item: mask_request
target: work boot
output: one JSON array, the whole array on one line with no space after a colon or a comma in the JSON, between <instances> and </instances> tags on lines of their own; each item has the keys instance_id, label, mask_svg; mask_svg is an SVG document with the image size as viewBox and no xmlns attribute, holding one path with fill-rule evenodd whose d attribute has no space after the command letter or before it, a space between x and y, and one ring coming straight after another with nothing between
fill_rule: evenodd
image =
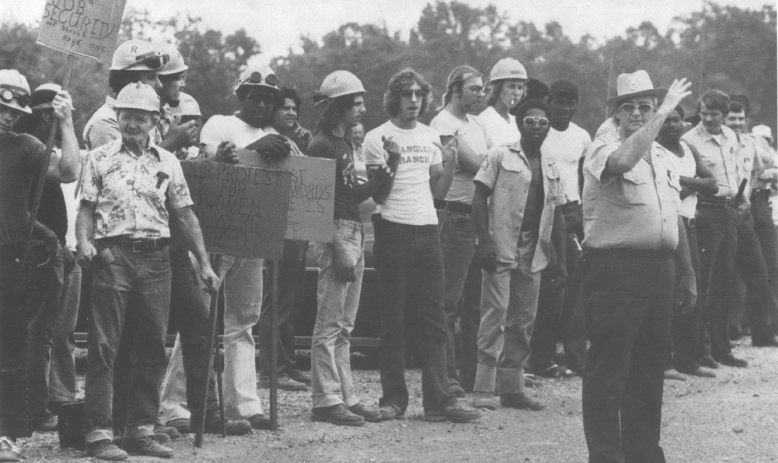
<instances>
[{"instance_id":1,"label":"work boot","mask_svg":"<svg viewBox=\"0 0 778 463\"><path fill-rule=\"evenodd\" d=\"M171 458L173 455L173 450L168 447L162 445L153 438L153 436L145 436L140 438L131 438L123 437L122 442L122 448L128 453L130 453L145 456L150 456L164 458Z\"/></svg>"},{"instance_id":2,"label":"work boot","mask_svg":"<svg viewBox=\"0 0 778 463\"><path fill-rule=\"evenodd\" d=\"M481 413L477 410L469 409L465 408L460 400L455 400L438 410L425 410L423 418L424 421L435 422L441 422L448 421L456 423L466 423L475 421L481 418Z\"/></svg>"},{"instance_id":3,"label":"work boot","mask_svg":"<svg viewBox=\"0 0 778 463\"><path fill-rule=\"evenodd\" d=\"M312 379L310 375L296 369L295 369L289 373L289 377L293 380L304 384L308 386L312 385Z\"/></svg>"},{"instance_id":4,"label":"work boot","mask_svg":"<svg viewBox=\"0 0 778 463\"><path fill-rule=\"evenodd\" d=\"M166 435L172 440L177 439L181 437L181 435L175 427L166 426L160 425L162 424L157 424L154 429L154 435L162 434Z\"/></svg>"},{"instance_id":5,"label":"work boot","mask_svg":"<svg viewBox=\"0 0 778 463\"><path fill-rule=\"evenodd\" d=\"M379 410L367 407L360 402L358 402L347 409L353 414L358 415L364 418L368 422L382 422L382 416Z\"/></svg>"},{"instance_id":6,"label":"work boot","mask_svg":"<svg viewBox=\"0 0 778 463\"><path fill-rule=\"evenodd\" d=\"M181 435L186 434L190 432L191 423L190 419L182 418L171 420L165 424L166 427L170 427L175 428Z\"/></svg>"},{"instance_id":7,"label":"work boot","mask_svg":"<svg viewBox=\"0 0 778 463\"><path fill-rule=\"evenodd\" d=\"M105 439L87 444L87 455L100 460L113 461L120 461L128 459L128 454L117 446L113 444L111 440L107 439Z\"/></svg>"},{"instance_id":8,"label":"work boot","mask_svg":"<svg viewBox=\"0 0 778 463\"><path fill-rule=\"evenodd\" d=\"M495 410L499 407L495 400L493 392L473 392L473 404L475 408L482 409Z\"/></svg>"},{"instance_id":9,"label":"work boot","mask_svg":"<svg viewBox=\"0 0 778 463\"><path fill-rule=\"evenodd\" d=\"M249 434L252 430L252 423L248 420L226 420L226 424L223 426L218 406L215 403L207 408L206 413L204 432L210 434L221 434L223 429L225 430L227 435L236 436Z\"/></svg>"},{"instance_id":10,"label":"work boot","mask_svg":"<svg viewBox=\"0 0 778 463\"><path fill-rule=\"evenodd\" d=\"M539 402L530 398L523 393L509 393L500 395L500 403L502 407L509 408L523 409L535 411L541 410L546 407Z\"/></svg>"},{"instance_id":11,"label":"work boot","mask_svg":"<svg viewBox=\"0 0 778 463\"><path fill-rule=\"evenodd\" d=\"M312 421L328 422L329 423L341 426L363 426L365 423L365 418L351 412L342 403L327 407L318 407L312 409Z\"/></svg>"}]
</instances>

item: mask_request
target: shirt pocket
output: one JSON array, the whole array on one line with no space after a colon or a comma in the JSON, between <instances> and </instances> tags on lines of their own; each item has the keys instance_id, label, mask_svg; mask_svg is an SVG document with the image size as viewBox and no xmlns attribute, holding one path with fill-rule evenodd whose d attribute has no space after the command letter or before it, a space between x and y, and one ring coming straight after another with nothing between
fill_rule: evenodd
<instances>
[{"instance_id":1,"label":"shirt pocket","mask_svg":"<svg viewBox=\"0 0 778 463\"><path fill-rule=\"evenodd\" d=\"M647 183L647 179L642 176L633 170L632 170L622 174L622 190L625 203L630 204L646 204L647 191L648 187Z\"/></svg>"},{"instance_id":2,"label":"shirt pocket","mask_svg":"<svg viewBox=\"0 0 778 463\"><path fill-rule=\"evenodd\" d=\"M516 190L520 188L523 174L521 164L515 160L503 158L500 164L500 171L496 183L496 188L504 190Z\"/></svg>"}]
</instances>

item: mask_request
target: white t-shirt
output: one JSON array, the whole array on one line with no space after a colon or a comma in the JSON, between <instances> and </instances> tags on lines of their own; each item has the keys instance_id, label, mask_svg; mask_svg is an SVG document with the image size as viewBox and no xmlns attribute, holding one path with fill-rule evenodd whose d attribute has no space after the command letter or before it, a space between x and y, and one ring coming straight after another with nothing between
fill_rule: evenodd
<instances>
[{"instance_id":1,"label":"white t-shirt","mask_svg":"<svg viewBox=\"0 0 778 463\"><path fill-rule=\"evenodd\" d=\"M430 126L442 135L453 135L458 132L460 138L477 154L485 156L488 150L487 135L483 124L477 116L467 115L467 122L463 121L444 109L432 119ZM467 170L458 162L451 186L445 198L448 201L471 204L475 190L473 179L476 174Z\"/></svg>"},{"instance_id":2,"label":"white t-shirt","mask_svg":"<svg viewBox=\"0 0 778 463\"><path fill-rule=\"evenodd\" d=\"M565 196L565 202L580 201L578 168L580 159L584 157L591 142L589 134L583 129L571 122L565 131L559 131L551 127L547 136L541 148L542 155L545 159L554 161L559 171L562 189Z\"/></svg>"},{"instance_id":3,"label":"white t-shirt","mask_svg":"<svg viewBox=\"0 0 778 463\"><path fill-rule=\"evenodd\" d=\"M681 140L680 143L684 153L684 157L679 157L673 153L669 156L673 163L674 170L679 177L683 176L692 178L696 177L696 163L692 152L685 141ZM697 193L692 190L692 193L681 200L681 216L688 218L695 218L697 202Z\"/></svg>"},{"instance_id":4,"label":"white t-shirt","mask_svg":"<svg viewBox=\"0 0 778 463\"><path fill-rule=\"evenodd\" d=\"M482 112L478 116L485 128L490 147L496 146L509 145L514 143L520 140L521 136L515 120L515 116L509 114L507 121L495 110L493 106L489 106Z\"/></svg>"},{"instance_id":5,"label":"white t-shirt","mask_svg":"<svg viewBox=\"0 0 778 463\"><path fill-rule=\"evenodd\" d=\"M430 166L442 163L442 156L440 150L433 142L439 142L439 132L419 122L413 130L401 129L389 121L367 133L363 145L366 165L385 165L389 154L384 150L382 137L391 137L401 147L401 157L395 177L393 187L384 204L377 207L384 219L398 223L412 225L434 225L438 223L429 182L430 178Z\"/></svg>"},{"instance_id":6,"label":"white t-shirt","mask_svg":"<svg viewBox=\"0 0 778 463\"><path fill-rule=\"evenodd\" d=\"M212 146L214 150L221 142L226 141L234 143L238 149L244 148L248 145L264 137L268 133L260 128L253 127L234 115L229 116L213 115L206 123L201 130L200 141L201 145Z\"/></svg>"}]
</instances>

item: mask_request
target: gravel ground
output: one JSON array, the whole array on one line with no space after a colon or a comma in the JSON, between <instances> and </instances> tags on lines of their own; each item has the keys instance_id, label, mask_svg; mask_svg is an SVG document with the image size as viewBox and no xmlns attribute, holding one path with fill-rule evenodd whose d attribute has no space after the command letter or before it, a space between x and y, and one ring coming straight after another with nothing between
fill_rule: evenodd
<instances>
[{"instance_id":1,"label":"gravel ground","mask_svg":"<svg viewBox=\"0 0 778 463\"><path fill-rule=\"evenodd\" d=\"M412 370L407 373L411 396L407 420L365 425L361 428L344 428L310 421L310 398L308 393L279 391L279 414L281 427L278 432L256 431L250 436L223 438L207 435L203 449L195 451L191 434L173 442L174 460L192 462L227 462L250 461L289 462L481 462L586 462L587 454L582 427L580 378L543 380L541 387L529 389L529 394L546 404L547 408L539 413L504 409L485 413L478 424L427 423L422 421L420 371ZM749 360L749 369L720 368L715 379L688 378L685 382L666 382L662 443L669 462L778 462L778 349L757 349L746 346L747 342L736 346L735 355ZM85 460L83 452L59 449L56 433L37 434L22 442L26 461L68 462ZM375 405L380 394L379 373L373 369L354 372L359 393L368 404ZM156 459L144 457L130 457L130 461L151 461ZM263 401L267 404L268 390L261 390Z\"/></svg>"}]
</instances>

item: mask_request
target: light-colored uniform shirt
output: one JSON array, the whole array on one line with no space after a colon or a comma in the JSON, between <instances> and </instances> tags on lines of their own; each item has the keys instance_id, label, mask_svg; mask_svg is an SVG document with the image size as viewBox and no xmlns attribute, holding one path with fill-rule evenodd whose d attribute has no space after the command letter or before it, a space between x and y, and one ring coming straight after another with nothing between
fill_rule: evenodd
<instances>
[{"instance_id":1,"label":"light-colored uniform shirt","mask_svg":"<svg viewBox=\"0 0 778 463\"><path fill-rule=\"evenodd\" d=\"M697 149L703 163L709 168L717 182L718 190L716 196L733 197L737 194L741 178L738 172L738 160L737 156L738 146L738 140L736 134L726 126L722 126L722 133L718 135L712 135L700 123L683 135L682 140Z\"/></svg>"},{"instance_id":2,"label":"light-colored uniform shirt","mask_svg":"<svg viewBox=\"0 0 778 463\"><path fill-rule=\"evenodd\" d=\"M576 124L570 122L569 127L564 131L559 131L551 127L547 136L541 148L543 158L554 162L558 168L565 202L580 201L579 166L580 161L584 156L591 143L591 139L588 133Z\"/></svg>"},{"instance_id":3,"label":"light-colored uniform shirt","mask_svg":"<svg viewBox=\"0 0 778 463\"><path fill-rule=\"evenodd\" d=\"M584 167L583 214L584 218L584 247L597 249L620 248L643 249L675 249L678 244L678 217L680 209L680 187L678 175L673 169L673 161L669 156L676 156L655 142L630 171L617 175L604 173L608 158L623 144L617 132L609 132L602 135L593 142L586 156Z\"/></svg>"},{"instance_id":4,"label":"light-colored uniform shirt","mask_svg":"<svg viewBox=\"0 0 778 463\"><path fill-rule=\"evenodd\" d=\"M391 137L399 146L401 155L391 192L386 199L377 209L384 219L396 223L419 226L426 225L437 225L438 221L430 187L430 167L442 163L441 151L434 143L439 143L439 135L437 131L421 123L417 123L415 129L403 129L398 127L390 120L366 134L363 144L367 166L385 165L389 154L384 150L382 137Z\"/></svg>"},{"instance_id":5,"label":"light-colored uniform shirt","mask_svg":"<svg viewBox=\"0 0 778 463\"><path fill-rule=\"evenodd\" d=\"M515 116L508 114L508 120L504 119L492 106L488 106L485 110L480 113L479 117L486 130L489 147L510 145L519 141L521 137L521 135L516 124Z\"/></svg>"},{"instance_id":6,"label":"light-colored uniform shirt","mask_svg":"<svg viewBox=\"0 0 778 463\"><path fill-rule=\"evenodd\" d=\"M430 126L444 136L458 134L460 139L464 142L478 155L484 156L488 150L487 137L484 125L476 116L466 114L467 121L463 121L444 109L432 119ZM471 205L475 188L473 183L474 173L468 170L459 162L454 173L454 179L444 200Z\"/></svg>"},{"instance_id":7,"label":"light-colored uniform shirt","mask_svg":"<svg viewBox=\"0 0 778 463\"><path fill-rule=\"evenodd\" d=\"M532 176L531 165L522 151L520 143L517 142L510 146L497 146L490 149L474 180L483 184L493 191L489 199L489 232L498 262L510 265L513 269L518 265L520 256L518 247L521 235L521 228ZM540 162L543 179L544 202L541 216L536 246L529 271L534 272L540 271L548 265L551 249L551 234L556 206L564 204L558 171L553 161L541 158Z\"/></svg>"},{"instance_id":8,"label":"light-colored uniform shirt","mask_svg":"<svg viewBox=\"0 0 778 463\"><path fill-rule=\"evenodd\" d=\"M139 156L134 155L119 139L90 152L86 165L81 193L84 200L96 203L94 239L98 239L126 235L135 238L166 238L170 236L168 224L169 218L166 201L173 210L193 205L180 163L173 154L151 143ZM168 177L159 177L162 172Z\"/></svg>"}]
</instances>

